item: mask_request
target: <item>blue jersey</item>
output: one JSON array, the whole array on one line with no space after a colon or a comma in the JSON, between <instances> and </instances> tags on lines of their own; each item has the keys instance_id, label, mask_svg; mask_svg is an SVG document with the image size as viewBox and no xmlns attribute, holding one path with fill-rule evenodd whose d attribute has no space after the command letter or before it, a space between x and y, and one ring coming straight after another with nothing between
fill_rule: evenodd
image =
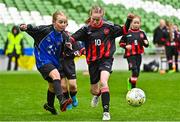
<instances>
[{"instance_id":1,"label":"blue jersey","mask_svg":"<svg viewBox=\"0 0 180 122\"><path fill-rule=\"evenodd\" d=\"M28 25L28 28L26 32L34 38L35 42L34 44L35 46L34 52L36 60L36 65L38 69L44 65L47 64L52 64L57 68L59 68L60 64L60 60L64 44L63 37L63 32L57 32L52 25L44 26L32 27L32 25Z\"/></svg>"}]
</instances>

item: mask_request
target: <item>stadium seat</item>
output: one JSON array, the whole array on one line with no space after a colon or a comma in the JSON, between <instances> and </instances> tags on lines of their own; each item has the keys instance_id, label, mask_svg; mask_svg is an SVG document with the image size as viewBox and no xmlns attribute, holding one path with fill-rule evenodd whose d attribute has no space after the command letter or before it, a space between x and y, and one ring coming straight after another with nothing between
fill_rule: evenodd
<instances>
[{"instance_id":1,"label":"stadium seat","mask_svg":"<svg viewBox=\"0 0 180 122\"><path fill-rule=\"evenodd\" d=\"M142 20L142 29L149 33L152 33L154 29L159 23L159 18L163 18L176 24L180 25L180 5L177 0L156 0L152 1L148 0L100 0L93 1L87 0L77 0L71 1L73 0L30 0L32 1L26 0L0 0L0 23L6 28L5 31L9 30L10 27L8 25L24 23L28 24L30 23L35 25L50 24L52 19L51 16L54 11L59 10L64 11L69 18L69 24L68 29L72 32L76 31L78 28L84 24L84 22L88 17L90 7L95 4L99 4L105 8L105 19L106 19L118 24L124 24L128 13L131 12L141 16ZM7 35L0 31L0 39L5 40L6 36Z\"/></svg>"}]
</instances>

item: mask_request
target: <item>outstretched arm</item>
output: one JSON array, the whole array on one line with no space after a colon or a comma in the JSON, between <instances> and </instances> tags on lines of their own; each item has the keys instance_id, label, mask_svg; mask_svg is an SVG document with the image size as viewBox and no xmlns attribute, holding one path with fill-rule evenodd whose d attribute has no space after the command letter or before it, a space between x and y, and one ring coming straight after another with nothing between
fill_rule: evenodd
<instances>
[{"instance_id":1,"label":"outstretched arm","mask_svg":"<svg viewBox=\"0 0 180 122\"><path fill-rule=\"evenodd\" d=\"M72 34L70 38L69 36L69 40L70 41L66 42L66 46L71 49L72 49L72 44L73 44L78 41L86 41L87 39L87 25L84 26L77 31L73 34Z\"/></svg>"},{"instance_id":2,"label":"outstretched arm","mask_svg":"<svg viewBox=\"0 0 180 122\"><path fill-rule=\"evenodd\" d=\"M123 36L125 33L126 35L130 27L131 22L134 17L134 14L130 13L129 13L127 17L127 19L125 25L123 27Z\"/></svg>"},{"instance_id":3,"label":"outstretched arm","mask_svg":"<svg viewBox=\"0 0 180 122\"><path fill-rule=\"evenodd\" d=\"M26 31L30 36L34 37L36 30L37 32L37 27L33 27L31 24L25 25L27 24L21 24L19 27L21 31Z\"/></svg>"},{"instance_id":4,"label":"outstretched arm","mask_svg":"<svg viewBox=\"0 0 180 122\"><path fill-rule=\"evenodd\" d=\"M19 27L21 31L26 31L27 29L27 25L25 24L21 24Z\"/></svg>"},{"instance_id":5,"label":"outstretched arm","mask_svg":"<svg viewBox=\"0 0 180 122\"><path fill-rule=\"evenodd\" d=\"M114 24L114 26L112 26L112 35L114 38L127 34L130 26L130 24L134 16L133 14L128 14L126 22L124 25L125 26L120 27L122 26Z\"/></svg>"}]
</instances>

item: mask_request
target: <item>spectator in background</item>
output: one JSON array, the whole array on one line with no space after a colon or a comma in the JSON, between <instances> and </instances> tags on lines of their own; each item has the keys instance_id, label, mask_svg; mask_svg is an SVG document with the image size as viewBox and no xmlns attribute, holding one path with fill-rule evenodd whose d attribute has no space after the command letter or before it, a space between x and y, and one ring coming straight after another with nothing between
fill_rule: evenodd
<instances>
[{"instance_id":1,"label":"spectator in background","mask_svg":"<svg viewBox=\"0 0 180 122\"><path fill-rule=\"evenodd\" d=\"M161 19L160 22L159 26L155 28L153 35L153 44L157 46L157 47L161 47L164 46L165 42L164 33L168 32L167 31L166 24L165 20Z\"/></svg>"},{"instance_id":2,"label":"spectator in background","mask_svg":"<svg viewBox=\"0 0 180 122\"><path fill-rule=\"evenodd\" d=\"M179 39L179 35L178 31L177 26L175 26L171 23L167 22L168 36L166 37L168 37L165 41L165 48L166 56L169 68L168 71L169 73L177 71L175 72L178 72L178 50L177 48ZM173 55L175 58L175 65L176 69L174 71L173 68Z\"/></svg>"},{"instance_id":3,"label":"spectator in background","mask_svg":"<svg viewBox=\"0 0 180 122\"><path fill-rule=\"evenodd\" d=\"M8 71L11 70L11 66L12 58L15 57L15 65L14 70L18 70L18 60L20 56L21 55L25 54L23 52L24 47L23 44L23 35L24 34L20 33L19 27L17 26L13 26L12 31L8 33L7 38L7 40L5 44L4 50L4 54L8 56L9 60L8 59L8 64L7 69Z\"/></svg>"}]
</instances>

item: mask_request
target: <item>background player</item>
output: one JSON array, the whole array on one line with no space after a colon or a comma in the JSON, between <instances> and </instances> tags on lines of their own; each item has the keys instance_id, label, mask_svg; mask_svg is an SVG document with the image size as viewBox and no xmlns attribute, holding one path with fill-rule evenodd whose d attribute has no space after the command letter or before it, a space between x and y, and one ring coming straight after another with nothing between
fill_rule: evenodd
<instances>
[{"instance_id":1,"label":"background player","mask_svg":"<svg viewBox=\"0 0 180 122\"><path fill-rule=\"evenodd\" d=\"M82 42L78 41L80 42L78 42L74 45L73 46L73 50L70 49L65 47L63 55L62 66L60 72L62 80L61 81L61 86L63 90L63 93L67 100L70 96L72 100L72 104L69 104L67 107L68 110L72 109L72 105L73 107L77 107L78 105L78 100L76 96L77 92L77 88L76 71L75 64L74 60L75 56L79 56L78 57L82 55L83 54L85 54L85 49L83 45L82 46Z\"/></svg>"},{"instance_id":2,"label":"background player","mask_svg":"<svg viewBox=\"0 0 180 122\"><path fill-rule=\"evenodd\" d=\"M144 34L146 33L141 30L140 31L141 19L139 16L135 16L132 21L131 24L131 28L126 35L121 38L120 43L120 47L123 47L125 49L125 53L124 57L127 58L128 63L129 67L129 70L133 71L131 76L128 80L128 90L129 90L136 87L137 80L140 72L140 68L142 57L141 55L144 51L144 47L148 47L149 44L146 35Z\"/></svg>"}]
</instances>

